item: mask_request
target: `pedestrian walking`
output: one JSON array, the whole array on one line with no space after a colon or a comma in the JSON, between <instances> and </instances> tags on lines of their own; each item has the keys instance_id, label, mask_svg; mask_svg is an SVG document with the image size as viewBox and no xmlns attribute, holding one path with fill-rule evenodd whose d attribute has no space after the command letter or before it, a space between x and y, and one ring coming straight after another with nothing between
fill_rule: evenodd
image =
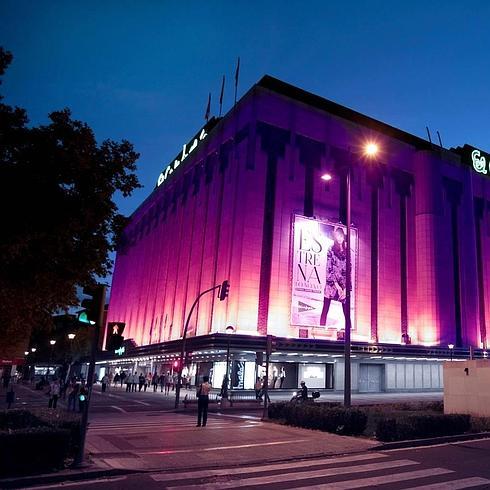
<instances>
[{"instance_id":1,"label":"pedestrian walking","mask_svg":"<svg viewBox=\"0 0 490 490\"><path fill-rule=\"evenodd\" d=\"M131 374L126 377L121 377L121 380L125 380L126 386L126 392L130 392L131 391L132 383L132 376Z\"/></svg>"},{"instance_id":2,"label":"pedestrian walking","mask_svg":"<svg viewBox=\"0 0 490 490\"><path fill-rule=\"evenodd\" d=\"M158 382L159 380L160 388L161 388L161 392L164 392L165 384L165 375L163 372L159 377Z\"/></svg>"},{"instance_id":3,"label":"pedestrian walking","mask_svg":"<svg viewBox=\"0 0 490 490\"><path fill-rule=\"evenodd\" d=\"M70 386L68 397L68 410L71 410L76 411L76 407L78 396L80 385L75 381L77 380L73 380Z\"/></svg>"},{"instance_id":4,"label":"pedestrian walking","mask_svg":"<svg viewBox=\"0 0 490 490\"><path fill-rule=\"evenodd\" d=\"M127 377L126 373L123 370L120 375L120 382L121 388L124 382Z\"/></svg>"},{"instance_id":5,"label":"pedestrian walking","mask_svg":"<svg viewBox=\"0 0 490 490\"><path fill-rule=\"evenodd\" d=\"M15 400L15 394L13 384L11 384L9 389L6 394L6 397L7 409L10 409Z\"/></svg>"},{"instance_id":6,"label":"pedestrian walking","mask_svg":"<svg viewBox=\"0 0 490 490\"><path fill-rule=\"evenodd\" d=\"M138 381L139 383L139 379L136 370L132 376L132 389L131 387L132 392L136 392L137 391Z\"/></svg>"},{"instance_id":7,"label":"pedestrian walking","mask_svg":"<svg viewBox=\"0 0 490 490\"><path fill-rule=\"evenodd\" d=\"M119 373L116 373L113 379L114 385L117 385L120 381L120 377ZM122 387L122 382L121 385Z\"/></svg>"},{"instance_id":8,"label":"pedestrian walking","mask_svg":"<svg viewBox=\"0 0 490 490\"><path fill-rule=\"evenodd\" d=\"M262 383L260 379L261 378L257 378L255 385L254 384L256 398L257 400L261 400L262 398L261 394L262 388Z\"/></svg>"},{"instance_id":9,"label":"pedestrian walking","mask_svg":"<svg viewBox=\"0 0 490 490\"><path fill-rule=\"evenodd\" d=\"M153 393L157 391L158 381L158 377L157 372L155 372L152 378Z\"/></svg>"},{"instance_id":10,"label":"pedestrian walking","mask_svg":"<svg viewBox=\"0 0 490 490\"><path fill-rule=\"evenodd\" d=\"M266 395L267 402L270 403L271 403L267 388L268 386L268 379L264 376L262 385L261 396Z\"/></svg>"},{"instance_id":11,"label":"pedestrian walking","mask_svg":"<svg viewBox=\"0 0 490 490\"><path fill-rule=\"evenodd\" d=\"M168 370L167 373L165 377L165 394L169 394L172 383L172 376Z\"/></svg>"},{"instance_id":12,"label":"pedestrian walking","mask_svg":"<svg viewBox=\"0 0 490 490\"><path fill-rule=\"evenodd\" d=\"M52 382L50 384L48 392L49 397L48 408L51 408L56 409L57 407L57 403L60 393L60 384L57 378L54 378Z\"/></svg>"},{"instance_id":13,"label":"pedestrian walking","mask_svg":"<svg viewBox=\"0 0 490 490\"><path fill-rule=\"evenodd\" d=\"M145 377L142 372L138 379L139 391L140 393L145 383Z\"/></svg>"},{"instance_id":14,"label":"pedestrian walking","mask_svg":"<svg viewBox=\"0 0 490 490\"><path fill-rule=\"evenodd\" d=\"M106 392L107 385L109 381L107 374L106 374L102 377L101 384L101 390L103 393Z\"/></svg>"},{"instance_id":15,"label":"pedestrian walking","mask_svg":"<svg viewBox=\"0 0 490 490\"><path fill-rule=\"evenodd\" d=\"M198 401L198 414L197 427L206 426L207 421L209 398L209 394L211 390L211 386L209 383L209 377L204 375L203 380L197 391Z\"/></svg>"}]
</instances>

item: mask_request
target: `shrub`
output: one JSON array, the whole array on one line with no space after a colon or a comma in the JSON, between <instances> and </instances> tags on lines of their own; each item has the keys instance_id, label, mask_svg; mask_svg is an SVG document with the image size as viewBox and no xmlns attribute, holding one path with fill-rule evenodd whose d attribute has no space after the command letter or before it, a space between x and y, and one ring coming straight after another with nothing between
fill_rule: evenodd
<instances>
[{"instance_id":1,"label":"shrub","mask_svg":"<svg viewBox=\"0 0 490 490\"><path fill-rule=\"evenodd\" d=\"M376 439L387 442L422 438L443 436L461 434L467 432L470 428L470 416L461 414L450 414L446 415L440 414L432 415L413 415L397 418L392 417L379 420L376 429Z\"/></svg>"},{"instance_id":2,"label":"shrub","mask_svg":"<svg viewBox=\"0 0 490 490\"><path fill-rule=\"evenodd\" d=\"M367 419L367 414L358 409L349 408L347 409L340 406L329 407L325 404L301 403L282 403L270 405L269 416L274 419L282 419L289 425L335 433L343 435L359 435L363 433L366 427Z\"/></svg>"},{"instance_id":3,"label":"shrub","mask_svg":"<svg viewBox=\"0 0 490 490\"><path fill-rule=\"evenodd\" d=\"M18 409L12 410L0 411L0 430L12 430L29 427L36 427L44 425L38 417L28 410Z\"/></svg>"},{"instance_id":4,"label":"shrub","mask_svg":"<svg viewBox=\"0 0 490 490\"><path fill-rule=\"evenodd\" d=\"M61 429L46 427L31 428L0 432L0 475L5 476L32 473L36 472L62 468L68 452L69 436L69 431Z\"/></svg>"},{"instance_id":5,"label":"shrub","mask_svg":"<svg viewBox=\"0 0 490 490\"><path fill-rule=\"evenodd\" d=\"M490 431L490 418L486 417L479 417L471 416L471 432L486 432Z\"/></svg>"}]
</instances>

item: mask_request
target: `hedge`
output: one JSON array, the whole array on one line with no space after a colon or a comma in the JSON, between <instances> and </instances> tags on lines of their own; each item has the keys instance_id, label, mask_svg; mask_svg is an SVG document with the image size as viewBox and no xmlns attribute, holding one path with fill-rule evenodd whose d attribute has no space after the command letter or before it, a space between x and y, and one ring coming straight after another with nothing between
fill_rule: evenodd
<instances>
[{"instance_id":1,"label":"hedge","mask_svg":"<svg viewBox=\"0 0 490 490\"><path fill-rule=\"evenodd\" d=\"M75 456L78 446L80 434L80 419L78 415L50 410L36 410L32 412L25 410L10 410L0 412L0 476L34 473L62 468L66 458Z\"/></svg>"},{"instance_id":2,"label":"hedge","mask_svg":"<svg viewBox=\"0 0 490 490\"><path fill-rule=\"evenodd\" d=\"M367 416L363 411L351 408L335 407L331 407L320 404L304 403L274 403L269 406L269 417L272 419L280 419L289 425L318 430L344 435L359 435L363 433L366 427L367 420Z\"/></svg>"},{"instance_id":3,"label":"hedge","mask_svg":"<svg viewBox=\"0 0 490 490\"><path fill-rule=\"evenodd\" d=\"M11 475L23 475L43 471L63 468L65 459L68 453L69 439L69 430L57 429L49 427L35 427L6 432L0 432L0 475L4 476Z\"/></svg>"},{"instance_id":4,"label":"hedge","mask_svg":"<svg viewBox=\"0 0 490 490\"><path fill-rule=\"evenodd\" d=\"M376 429L376 439L387 442L405 440L434 437L453 435L465 433L470 429L471 423L471 419L469 415L457 414L435 414L431 415L413 415L396 418L391 417L379 420Z\"/></svg>"}]
</instances>

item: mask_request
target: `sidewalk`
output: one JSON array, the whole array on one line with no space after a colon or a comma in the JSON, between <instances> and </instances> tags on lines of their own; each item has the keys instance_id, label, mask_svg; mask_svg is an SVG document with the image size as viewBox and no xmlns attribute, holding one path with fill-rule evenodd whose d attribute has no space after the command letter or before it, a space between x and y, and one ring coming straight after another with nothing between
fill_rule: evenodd
<instances>
[{"instance_id":1,"label":"sidewalk","mask_svg":"<svg viewBox=\"0 0 490 490\"><path fill-rule=\"evenodd\" d=\"M261 421L258 417L250 416L210 414L208 425L204 428L195 427L195 416L183 414L167 413L153 415L149 414L136 420L132 417L118 418L117 424L112 425L102 417L95 418L89 431L87 445L91 460L99 467L115 470L120 469L143 471L162 470L183 471L192 469L260 464L304 458L362 452L375 448L379 443L374 441L285 426Z\"/></svg>"}]
</instances>

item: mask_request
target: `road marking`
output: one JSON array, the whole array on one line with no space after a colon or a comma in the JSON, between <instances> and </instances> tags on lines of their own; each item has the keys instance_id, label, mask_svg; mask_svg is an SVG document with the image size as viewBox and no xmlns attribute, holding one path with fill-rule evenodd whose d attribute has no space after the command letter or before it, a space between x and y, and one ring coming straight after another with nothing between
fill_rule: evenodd
<instances>
[{"instance_id":1,"label":"road marking","mask_svg":"<svg viewBox=\"0 0 490 490\"><path fill-rule=\"evenodd\" d=\"M476 477L470 477L472 478L467 478L432 484L408 488L404 490L456 490L478 486L490 483L490 480L484 478Z\"/></svg>"},{"instance_id":2,"label":"road marking","mask_svg":"<svg viewBox=\"0 0 490 490\"><path fill-rule=\"evenodd\" d=\"M151 478L156 481L172 481L193 479L235 474L241 474L258 473L268 471L297 468L311 468L317 466L323 466L343 463L364 461L381 458L386 458L387 456L383 454L370 453L337 458L325 458L321 460L303 460L295 462L273 464L258 466L248 466L235 468L201 471L187 472L184 474L169 473L155 474L151 475Z\"/></svg>"},{"instance_id":3,"label":"road marking","mask_svg":"<svg viewBox=\"0 0 490 490\"><path fill-rule=\"evenodd\" d=\"M268 446L286 444L305 442L307 440L302 440L294 439L296 440L280 441L276 441L264 443L251 444L230 446L224 446L203 448L189 449L172 450L160 451L144 452L141 454L150 454L161 455L181 453L203 452L210 451L214 451L245 448Z\"/></svg>"},{"instance_id":4,"label":"road marking","mask_svg":"<svg viewBox=\"0 0 490 490\"><path fill-rule=\"evenodd\" d=\"M92 483L96 484L107 483L124 480L128 477L124 476L117 477L107 477L109 478L102 477L97 479L76 481L77 482L63 482L55 484L48 485L44 485L28 487L30 489L40 490L43 489L64 487L73 486L88 485Z\"/></svg>"},{"instance_id":5,"label":"road marking","mask_svg":"<svg viewBox=\"0 0 490 490\"><path fill-rule=\"evenodd\" d=\"M325 469L312 471L309 469L305 469L293 473L289 473L250 478L244 478L227 482L206 484L186 485L186 488L191 488L198 487L203 490L217 490L227 488L233 488L237 487L239 483L243 486L247 486L272 484L288 482L314 478L326 477L381 470L399 468L419 464L418 462L407 460L391 461L352 466ZM322 487L330 489L334 488L331 483ZM167 487L167 490L176 490L180 487ZM350 486L344 488L354 488ZM346 484L351 482L345 482ZM309 486L307 488L313 488Z\"/></svg>"},{"instance_id":6,"label":"road marking","mask_svg":"<svg viewBox=\"0 0 490 490\"><path fill-rule=\"evenodd\" d=\"M442 475L453 473L453 471L443 468L432 468L429 469L378 476L338 482L333 482L315 485L310 485L303 487L295 488L295 490L349 490L353 489L392 483L397 482ZM441 487L445 489L446 487Z\"/></svg>"},{"instance_id":7,"label":"road marking","mask_svg":"<svg viewBox=\"0 0 490 490\"><path fill-rule=\"evenodd\" d=\"M111 408L113 408L123 413L128 413L128 412L120 407L116 406L111 406Z\"/></svg>"}]
</instances>

